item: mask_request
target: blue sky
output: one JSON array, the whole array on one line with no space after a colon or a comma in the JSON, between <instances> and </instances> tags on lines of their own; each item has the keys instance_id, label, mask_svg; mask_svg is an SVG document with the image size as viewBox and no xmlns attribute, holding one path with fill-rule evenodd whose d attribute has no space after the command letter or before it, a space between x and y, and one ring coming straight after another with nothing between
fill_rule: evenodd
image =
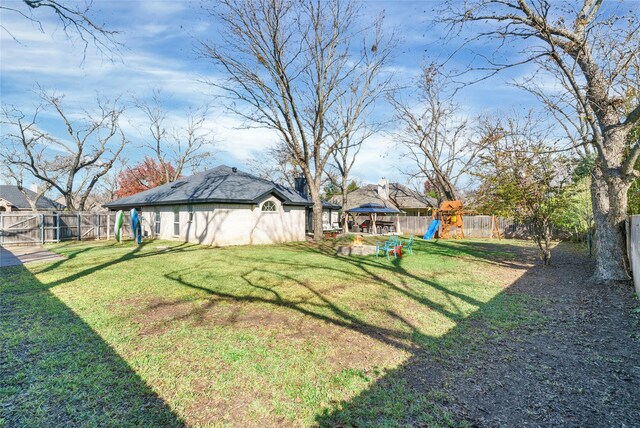
<instances>
[{"instance_id":1,"label":"blue sky","mask_svg":"<svg viewBox=\"0 0 640 428\"><path fill-rule=\"evenodd\" d=\"M278 140L276 135L270 131L237 129L242 122L215 104L215 95L204 81L218 78L210 63L197 54L197 40L216 40L217 24L202 10L200 1L164 1L95 0L91 14L108 27L121 33L116 37L124 46L119 60L112 63L89 45L83 62L83 44L66 39L57 19L49 11L35 11L45 31L15 13L2 12L2 24L7 31L0 30L0 94L3 103L15 105L27 112L39 101L34 91L38 85L46 90L65 94L65 102L71 108L79 110L93 107L97 93L113 97L119 95L128 103L134 97L147 97L154 88L159 88L168 102L171 120L180 124L187 107L213 103L207 126L214 131L218 152L216 162L247 169L247 160ZM418 74L420 63L445 58L460 42L442 43L440 29L431 26L432 10L440 2L390 1L368 1L364 9L366 14L374 16L384 11L386 24L389 30L395 30L400 40L392 65L397 83L409 83ZM528 108L535 103L529 95L508 85L508 81L531 71L523 67L462 90L458 95L461 116L474 116L480 113L493 113ZM375 182L382 176L402 182L407 180L400 172L403 161L391 136L386 133L372 138L363 149L352 174L365 182ZM122 123L124 131L132 143L126 150L126 157L134 162L142 155L137 146L144 137L137 129L142 116L133 108L129 108ZM376 115L389 117L393 114L382 100L376 107ZM60 132L45 114L42 127L53 132ZM469 56L463 53L450 64L459 66L469 60ZM20 1L8 0L3 3L23 7Z\"/></svg>"}]
</instances>

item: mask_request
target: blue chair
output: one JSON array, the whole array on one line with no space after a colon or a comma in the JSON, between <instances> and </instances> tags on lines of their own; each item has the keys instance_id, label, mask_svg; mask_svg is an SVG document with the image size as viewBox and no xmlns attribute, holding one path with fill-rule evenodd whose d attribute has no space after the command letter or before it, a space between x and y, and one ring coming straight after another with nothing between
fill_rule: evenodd
<instances>
[{"instance_id":1,"label":"blue chair","mask_svg":"<svg viewBox=\"0 0 640 428\"><path fill-rule=\"evenodd\" d=\"M409 240L404 243L403 244L403 250L407 251L410 255L413 255L412 246L414 239L414 235L411 235L409 239Z\"/></svg>"},{"instance_id":2,"label":"blue chair","mask_svg":"<svg viewBox=\"0 0 640 428\"><path fill-rule=\"evenodd\" d=\"M378 257L380 252L381 250L390 262L390 253L394 253L395 256L395 244L396 243L391 240L387 240L387 241L380 243L381 242L376 242L376 257Z\"/></svg>"}]
</instances>

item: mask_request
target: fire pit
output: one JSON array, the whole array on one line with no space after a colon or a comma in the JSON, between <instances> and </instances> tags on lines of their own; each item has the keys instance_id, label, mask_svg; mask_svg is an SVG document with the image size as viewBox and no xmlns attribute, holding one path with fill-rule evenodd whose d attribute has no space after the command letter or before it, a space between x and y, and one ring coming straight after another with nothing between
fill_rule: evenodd
<instances>
[{"instance_id":1,"label":"fire pit","mask_svg":"<svg viewBox=\"0 0 640 428\"><path fill-rule=\"evenodd\" d=\"M336 250L336 255L357 256L362 256L375 254L376 250L376 245L364 245L363 243L362 236L356 235L354 240L350 245L338 246Z\"/></svg>"}]
</instances>

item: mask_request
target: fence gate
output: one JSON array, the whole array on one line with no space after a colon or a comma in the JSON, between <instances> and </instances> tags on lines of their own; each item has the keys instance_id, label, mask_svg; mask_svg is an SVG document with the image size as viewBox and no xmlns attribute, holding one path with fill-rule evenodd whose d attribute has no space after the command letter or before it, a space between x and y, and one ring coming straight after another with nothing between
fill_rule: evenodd
<instances>
[{"instance_id":1,"label":"fence gate","mask_svg":"<svg viewBox=\"0 0 640 428\"><path fill-rule=\"evenodd\" d=\"M0 245L18 245L23 244L27 245L40 244L70 240L82 240L109 239L112 235L110 228L114 223L115 213L75 212L18 212L16 213L0 213ZM129 228L123 228L126 232Z\"/></svg>"},{"instance_id":2,"label":"fence gate","mask_svg":"<svg viewBox=\"0 0 640 428\"><path fill-rule=\"evenodd\" d=\"M23 214L2 214L0 217L0 245L11 244L35 244L41 242L41 223L40 219L41 215L31 213L27 215Z\"/></svg>"}]
</instances>

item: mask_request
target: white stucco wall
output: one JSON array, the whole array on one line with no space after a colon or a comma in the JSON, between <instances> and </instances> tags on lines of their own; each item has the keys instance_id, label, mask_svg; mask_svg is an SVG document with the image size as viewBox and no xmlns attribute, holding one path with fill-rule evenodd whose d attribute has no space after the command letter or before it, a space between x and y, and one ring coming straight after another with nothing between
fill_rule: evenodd
<instances>
[{"instance_id":1,"label":"white stucco wall","mask_svg":"<svg viewBox=\"0 0 640 428\"><path fill-rule=\"evenodd\" d=\"M270 195L257 205L225 204L192 204L193 214L193 220L189 221L188 205L153 207L146 207L142 208L143 227L148 236L164 239L218 246L256 244L266 244L295 241L301 241L305 239L305 207L297 207L285 206L276 198ZM159 235L154 233L154 213L156 209L160 211L161 218ZM262 212L262 203L268 200L273 201L276 206L276 212ZM174 211L176 207L179 211L180 227L178 236L174 235Z\"/></svg>"}]
</instances>

